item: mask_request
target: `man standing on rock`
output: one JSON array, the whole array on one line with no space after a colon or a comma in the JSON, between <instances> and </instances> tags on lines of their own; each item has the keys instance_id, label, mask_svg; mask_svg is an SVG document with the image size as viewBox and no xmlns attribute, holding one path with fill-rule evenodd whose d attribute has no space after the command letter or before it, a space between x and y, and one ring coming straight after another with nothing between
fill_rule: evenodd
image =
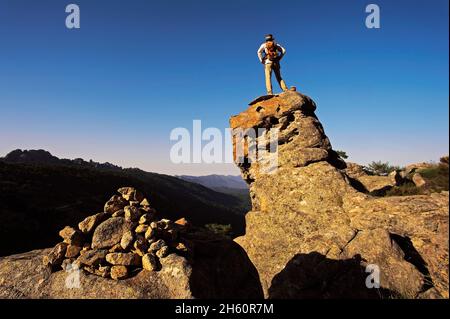
<instances>
[{"instance_id":1,"label":"man standing on rock","mask_svg":"<svg viewBox=\"0 0 450 319\"><path fill-rule=\"evenodd\" d=\"M265 35L265 42L260 47L257 52L258 57L261 63L264 64L265 70L265 78L267 93L269 95L273 95L271 79L272 71L274 72L277 80L280 86L283 91L287 91L288 89L286 84L281 76L280 69L280 61L283 57L285 55L286 51L282 46L275 42L272 34Z\"/></svg>"}]
</instances>

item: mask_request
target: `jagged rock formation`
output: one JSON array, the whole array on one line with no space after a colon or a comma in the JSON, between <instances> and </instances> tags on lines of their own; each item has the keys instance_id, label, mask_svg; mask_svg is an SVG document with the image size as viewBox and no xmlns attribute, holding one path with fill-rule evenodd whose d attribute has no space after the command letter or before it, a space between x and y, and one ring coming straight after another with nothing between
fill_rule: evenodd
<instances>
[{"instance_id":1,"label":"jagged rock formation","mask_svg":"<svg viewBox=\"0 0 450 319\"><path fill-rule=\"evenodd\" d=\"M148 200L138 191L130 186L118 189L119 195L114 195L105 205L103 212L90 216L79 223L77 228L67 226L58 233L63 240L53 248L0 258L0 297L7 298L254 298L262 297L262 291L256 270L241 247L229 240L223 239L193 227L184 218L174 222L167 219L160 219Z\"/></svg>"},{"instance_id":2,"label":"jagged rock formation","mask_svg":"<svg viewBox=\"0 0 450 319\"><path fill-rule=\"evenodd\" d=\"M243 247L258 270L265 296L271 298L318 298L341 297L377 298L383 297L434 298L448 298L448 192L426 196L388 197L373 197L357 190L354 180L345 173L346 165L333 150L321 124L315 114L316 105L310 98L299 93L291 91L255 102L245 111L230 119L231 129L278 129L277 169L268 172L262 168L267 162L263 155L251 163L247 161L238 163L244 179L249 183L253 209L246 215L246 235L235 240ZM366 287L366 267L371 264L378 265L380 272L380 289L370 289ZM256 137L256 145L267 145L267 132ZM237 148L245 138L237 135L233 142L237 160ZM250 146L245 144L243 154L248 159Z\"/></svg>"}]
</instances>

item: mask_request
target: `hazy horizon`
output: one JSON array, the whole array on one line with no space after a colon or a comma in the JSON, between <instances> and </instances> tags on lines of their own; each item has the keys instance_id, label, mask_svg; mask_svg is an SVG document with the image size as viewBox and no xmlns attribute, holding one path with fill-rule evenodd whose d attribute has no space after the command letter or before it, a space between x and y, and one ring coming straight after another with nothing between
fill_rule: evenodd
<instances>
[{"instance_id":1,"label":"hazy horizon","mask_svg":"<svg viewBox=\"0 0 450 319\"><path fill-rule=\"evenodd\" d=\"M287 85L293 85L317 103L317 114L334 149L346 151L350 161L365 165L375 160L402 166L412 163L434 161L449 153L448 34L448 0L418 1L375 1L381 7L381 29L366 29L365 24L367 1L286 1L274 11L272 1L147 1L141 0L104 2L81 0L75 2L81 8L81 29L71 31L65 27L65 3L55 0L36 1L0 0L0 112L0 154L4 155L15 149L44 149L61 158L82 158L171 175L238 175L240 170L233 164L175 164L170 162L170 132L177 127L192 128L192 120L201 119L203 128L216 127L222 132L227 128L229 117L246 109L248 102L265 93L263 69L255 54L266 33L272 33L288 51L281 65ZM277 23L267 23L267 16Z\"/></svg>"},{"instance_id":2,"label":"hazy horizon","mask_svg":"<svg viewBox=\"0 0 450 319\"><path fill-rule=\"evenodd\" d=\"M73 160L77 158L81 158L86 161L91 160L95 162L104 163L108 162L114 165L120 166L125 169L128 168L136 168L141 169L145 171L150 172L162 174L174 176L179 176L183 175L190 176L199 176L197 177L214 175L227 176L241 176L238 168L233 164L227 164L233 166L237 172L234 174L228 172L220 173L220 169L211 173L203 174L198 175L190 173L186 174L170 173L146 169L135 165L121 165L117 163L113 162L109 160L97 160L89 157L85 158L79 156L69 157L63 155L59 155L52 152L48 150L40 148L42 150L49 151L52 155L57 157L60 159L66 159ZM448 154L443 154L437 158L424 161L414 162L409 162L401 164L390 162L388 162L392 165L397 165L403 167L407 165L422 162L429 162L438 163L441 156L449 155ZM213 165L211 164L181 164L178 166L190 166L199 168L205 165ZM17 148L3 154L0 153L0 158L5 157L8 153L21 148ZM370 162L362 163L354 162L362 165L368 165ZM187 171L190 172L195 172L195 168ZM224 166L226 164L216 164L220 166ZM20 149L23 151L32 149ZM352 162L347 159L346 162ZM39 150L38 148L33 150ZM185 171L182 168L181 171Z\"/></svg>"}]
</instances>

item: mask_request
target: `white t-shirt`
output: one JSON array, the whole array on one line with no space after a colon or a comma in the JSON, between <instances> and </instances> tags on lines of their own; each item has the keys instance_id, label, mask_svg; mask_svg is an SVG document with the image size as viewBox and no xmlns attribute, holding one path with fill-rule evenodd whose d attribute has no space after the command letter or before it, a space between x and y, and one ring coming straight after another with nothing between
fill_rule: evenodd
<instances>
[{"instance_id":1,"label":"white t-shirt","mask_svg":"<svg viewBox=\"0 0 450 319\"><path fill-rule=\"evenodd\" d=\"M268 52L266 47L266 43L263 43L260 47L257 52L258 57L261 63L263 60L263 53L264 51L267 56ZM282 53L283 56L286 52L285 48L280 45L281 44L275 43L276 46ZM265 64L269 64L273 62L268 59L266 59Z\"/></svg>"}]
</instances>

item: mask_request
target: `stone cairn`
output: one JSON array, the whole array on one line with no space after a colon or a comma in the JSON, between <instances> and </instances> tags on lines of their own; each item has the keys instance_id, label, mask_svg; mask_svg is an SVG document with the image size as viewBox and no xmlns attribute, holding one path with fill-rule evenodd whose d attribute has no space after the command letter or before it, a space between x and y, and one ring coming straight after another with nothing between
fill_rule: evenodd
<instances>
[{"instance_id":1,"label":"stone cairn","mask_svg":"<svg viewBox=\"0 0 450 319\"><path fill-rule=\"evenodd\" d=\"M49 266L53 271L70 269L68 267L83 269L89 273L103 277L117 280L129 277L131 273L144 269L150 271L159 271L161 267L160 258L164 258L171 253L186 254L187 248L179 239L181 233L185 232L189 226L188 222L183 218L174 222L167 219L158 219L156 212L142 193L131 187L123 187L118 190L119 195L115 195L105 204L103 212L87 217L78 224L78 229L68 226L62 229L59 233L63 241L57 244L43 260L44 265Z\"/></svg>"}]
</instances>

